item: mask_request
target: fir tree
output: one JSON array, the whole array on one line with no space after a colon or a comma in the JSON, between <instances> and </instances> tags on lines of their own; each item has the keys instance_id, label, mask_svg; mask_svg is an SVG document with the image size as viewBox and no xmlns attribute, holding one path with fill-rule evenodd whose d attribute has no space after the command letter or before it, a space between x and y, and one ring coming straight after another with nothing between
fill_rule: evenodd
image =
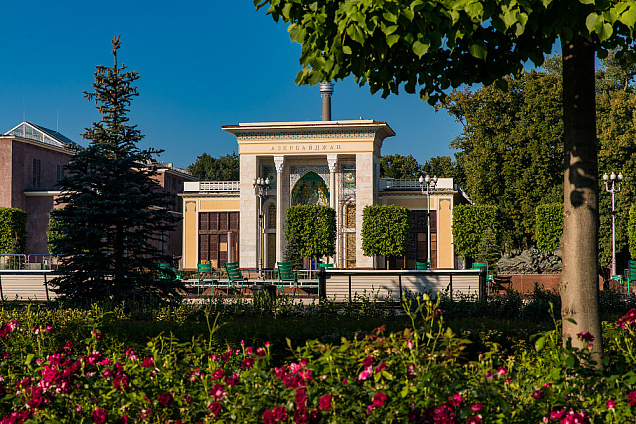
<instances>
[{"instance_id":1,"label":"fir tree","mask_svg":"<svg viewBox=\"0 0 636 424\"><path fill-rule=\"evenodd\" d=\"M478 252L476 256L477 262L485 263L489 263L489 269L492 269L497 262L501 258L500 250L499 246L498 246L495 233L492 228L488 227L484 232L478 245Z\"/></svg>"},{"instance_id":2,"label":"fir tree","mask_svg":"<svg viewBox=\"0 0 636 424\"><path fill-rule=\"evenodd\" d=\"M169 214L168 208L174 201L153 178L157 172L144 166L151 157L161 152L153 149L142 150L136 145L143 137L137 127L129 124L127 115L131 101L139 93L133 84L139 77L136 71L127 71L124 65L117 65L117 51L121 46L118 35L113 41L114 67L97 66L92 93L84 92L86 99L95 102L102 118L87 129L82 138L90 141L89 146L78 151L71 159L67 169L69 175L58 182L62 194L57 202L66 205L55 214L62 236L52 241L54 251L61 257L60 276L52 281L54 291L64 299L81 302L108 299L119 301L136 297L157 297L166 299L176 295L180 283L158 279L155 271L159 263L171 260L158 249L163 235L173 229L176 218Z\"/></svg>"}]
</instances>

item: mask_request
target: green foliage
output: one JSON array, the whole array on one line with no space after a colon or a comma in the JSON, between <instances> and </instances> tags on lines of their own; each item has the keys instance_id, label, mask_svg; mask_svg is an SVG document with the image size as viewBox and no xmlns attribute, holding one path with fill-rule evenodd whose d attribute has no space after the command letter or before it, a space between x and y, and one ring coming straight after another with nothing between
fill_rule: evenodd
<instances>
[{"instance_id":1,"label":"green foliage","mask_svg":"<svg viewBox=\"0 0 636 424\"><path fill-rule=\"evenodd\" d=\"M543 250L554 251L560 247L560 241L563 231L563 204L545 204L536 207L536 235L537 247Z\"/></svg>"},{"instance_id":2,"label":"green foliage","mask_svg":"<svg viewBox=\"0 0 636 424\"><path fill-rule=\"evenodd\" d=\"M362 249L365 256L381 255L388 256L404 256L407 252L407 242L410 229L411 217L411 213L409 208L392 205L376 205L365 207L363 211L362 240Z\"/></svg>"},{"instance_id":3,"label":"green foliage","mask_svg":"<svg viewBox=\"0 0 636 424\"><path fill-rule=\"evenodd\" d=\"M438 156L430 159L423 165L421 167L420 175L436 176L440 178L454 178L454 183L463 186L464 178L463 172L449 156Z\"/></svg>"},{"instance_id":4,"label":"green foliage","mask_svg":"<svg viewBox=\"0 0 636 424\"><path fill-rule=\"evenodd\" d=\"M397 154L391 155L383 155L380 159L380 173L382 178L408 179L419 178L420 166L417 161L412 155L404 156Z\"/></svg>"},{"instance_id":5,"label":"green foliage","mask_svg":"<svg viewBox=\"0 0 636 424\"><path fill-rule=\"evenodd\" d=\"M479 252L478 247L483 235L488 228L492 229L496 241L499 237L502 220L500 211L498 207L493 205L484 205L480 206L472 205L458 205L453 208L453 238L457 255L474 257Z\"/></svg>"},{"instance_id":6,"label":"green foliage","mask_svg":"<svg viewBox=\"0 0 636 424\"><path fill-rule=\"evenodd\" d=\"M57 254L55 249L53 246L53 241L59 240L63 237L62 224L59 218L57 218L58 209L52 209L49 213L49 217L47 233L47 238L49 253L54 255Z\"/></svg>"},{"instance_id":7,"label":"green foliage","mask_svg":"<svg viewBox=\"0 0 636 424\"><path fill-rule=\"evenodd\" d=\"M629 211L629 223L628 227L629 235L629 253L632 258L636 258L636 205L632 205Z\"/></svg>"},{"instance_id":8,"label":"green foliage","mask_svg":"<svg viewBox=\"0 0 636 424\"><path fill-rule=\"evenodd\" d=\"M285 236L287 241L295 240L298 246L298 250L302 256L309 257L315 257L330 256L335 254L335 247L336 227L335 210L327 206L315 205L297 205L286 210Z\"/></svg>"},{"instance_id":9,"label":"green foliage","mask_svg":"<svg viewBox=\"0 0 636 424\"><path fill-rule=\"evenodd\" d=\"M27 233L26 229L27 213L19 209L13 208L8 208L0 207L0 254L22 254L26 253L26 245Z\"/></svg>"},{"instance_id":10,"label":"green foliage","mask_svg":"<svg viewBox=\"0 0 636 424\"><path fill-rule=\"evenodd\" d=\"M492 228L488 227L483 233L477 247L477 253L475 257L476 261L482 263L488 263L490 269L492 269L501 256L500 248L497 242L496 236Z\"/></svg>"},{"instance_id":11,"label":"green foliage","mask_svg":"<svg viewBox=\"0 0 636 424\"><path fill-rule=\"evenodd\" d=\"M182 287L180 282L167 279L158 279L154 272L159 263L172 261L158 247L165 233L172 230L177 219L168 212L174 201L173 197L162 189L154 179L156 171L142 167L158 151L152 150L140 150L137 144L143 137L135 126L128 125L128 108L137 91L133 84L138 78L138 73L128 71L117 63L117 53L120 43L118 37L113 40L114 67L98 66L93 85L94 92L85 94L89 101L94 101L103 117L83 134L84 139L91 140L89 146L72 156L67 168L68 175L58 182L62 194L57 202L65 206L55 212L56 227L62 236L51 240L51 250L59 255L61 263L58 269L60 275L51 282L55 292L67 301L86 302L101 299L122 299L147 296L168 299L177 295L177 288Z\"/></svg>"},{"instance_id":12,"label":"green foliage","mask_svg":"<svg viewBox=\"0 0 636 424\"><path fill-rule=\"evenodd\" d=\"M234 153L215 158L204 152L202 155L198 156L196 162L188 166L188 171L196 178L202 181L238 181L240 178L240 162L239 155Z\"/></svg>"},{"instance_id":13,"label":"green foliage","mask_svg":"<svg viewBox=\"0 0 636 424\"><path fill-rule=\"evenodd\" d=\"M298 243L295 238L292 238L287 241L283 254L283 262L291 262L293 269L303 269L303 255L301 254L300 247Z\"/></svg>"},{"instance_id":14,"label":"green foliage","mask_svg":"<svg viewBox=\"0 0 636 424\"><path fill-rule=\"evenodd\" d=\"M579 349L559 336L560 321L555 316L551 330L541 325L502 332L482 329L476 321L454 333L440 313L448 304L424 295L403 302L406 327L392 332L379 327L370 334L357 333L328 342L312 339L300 344L253 343L243 334L236 335L240 342L220 343L218 333L223 327L213 317L211 305L188 305L144 311L146 320L164 325L189 323L186 315L201 311L206 329L196 336L180 340L173 333L149 334L143 343L133 346L117 337L120 331L135 334L141 317L135 308L127 312L119 308L111 311L96 305L87 310L71 309L3 308L0 312L0 337L4 354L0 367L3 401L0 405L0 419L9 422L143 422L274 423L273 410L287 417L280 422L327 422L334 423L357 422L378 423L419 422L424 417L448 418L445 422L497 422L532 423L545 421L544 417L568 417L562 422L627 423L633 421L636 339L636 310L631 310L617 322L606 322L604 342L609 348L598 368L587 346ZM502 317L491 324L500 325L512 317L509 312L524 305L520 297L506 296L490 306ZM297 321L284 319L288 330L300 326ZM282 362L277 362L280 352L292 353ZM542 318L556 310L550 306ZM267 331L261 322L253 326ZM314 315L312 322L323 324Z\"/></svg>"},{"instance_id":15,"label":"green foliage","mask_svg":"<svg viewBox=\"0 0 636 424\"><path fill-rule=\"evenodd\" d=\"M464 130L450 145L459 150L457 156L466 177L464 189L477 205L494 204L499 206L508 220L503 237L509 244L507 248L521 248L530 244L535 232L535 208L549 191L563 180L563 151L562 90L561 77L532 71L524 74L518 79L506 78L508 89L505 93L493 86L479 88L474 93L467 90L454 92L449 96L444 108L464 125Z\"/></svg>"}]
</instances>

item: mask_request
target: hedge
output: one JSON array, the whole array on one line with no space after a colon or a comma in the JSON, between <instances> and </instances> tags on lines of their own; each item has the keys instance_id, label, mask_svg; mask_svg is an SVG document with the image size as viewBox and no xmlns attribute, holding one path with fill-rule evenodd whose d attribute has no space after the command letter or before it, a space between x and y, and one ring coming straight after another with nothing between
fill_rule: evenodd
<instances>
[{"instance_id":1,"label":"hedge","mask_svg":"<svg viewBox=\"0 0 636 424\"><path fill-rule=\"evenodd\" d=\"M366 206L363 211L362 240L362 249L365 256L381 255L388 256L404 256L407 252L407 242L410 230L411 212L408 208L392 205Z\"/></svg>"},{"instance_id":2,"label":"hedge","mask_svg":"<svg viewBox=\"0 0 636 424\"><path fill-rule=\"evenodd\" d=\"M492 228L498 241L501 233L501 213L499 207L492 205L458 205L453 208L453 238L457 255L474 257L478 252L478 247L483 234L487 228Z\"/></svg>"},{"instance_id":3,"label":"hedge","mask_svg":"<svg viewBox=\"0 0 636 424\"><path fill-rule=\"evenodd\" d=\"M563 233L563 204L557 203L536 206L535 210L536 220L535 234L538 248L549 251L553 251L559 248L560 244L560 239Z\"/></svg>"},{"instance_id":4,"label":"hedge","mask_svg":"<svg viewBox=\"0 0 636 424\"><path fill-rule=\"evenodd\" d=\"M629 211L628 231L629 245L629 253L631 258L636 258L636 205L632 205Z\"/></svg>"},{"instance_id":5,"label":"hedge","mask_svg":"<svg viewBox=\"0 0 636 424\"><path fill-rule=\"evenodd\" d=\"M26 229L27 217L27 213L19 209L13 208L0 208L0 254L22 254L26 253L26 245L27 233Z\"/></svg>"},{"instance_id":6,"label":"hedge","mask_svg":"<svg viewBox=\"0 0 636 424\"><path fill-rule=\"evenodd\" d=\"M297 205L286 210L286 227L285 236L288 243L294 240L298 243L300 254L307 257L314 257L331 256L335 254L336 227L335 210L327 206L315 205Z\"/></svg>"}]
</instances>

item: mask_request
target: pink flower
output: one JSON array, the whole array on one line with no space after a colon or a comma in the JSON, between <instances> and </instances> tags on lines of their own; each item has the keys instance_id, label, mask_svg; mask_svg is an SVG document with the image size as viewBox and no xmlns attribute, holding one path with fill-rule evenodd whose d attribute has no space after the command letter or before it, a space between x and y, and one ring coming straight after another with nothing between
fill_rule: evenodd
<instances>
[{"instance_id":1,"label":"pink flower","mask_svg":"<svg viewBox=\"0 0 636 424\"><path fill-rule=\"evenodd\" d=\"M373 356L367 356L362 362L362 366L366 368L374 365L374 360Z\"/></svg>"},{"instance_id":2,"label":"pink flower","mask_svg":"<svg viewBox=\"0 0 636 424\"><path fill-rule=\"evenodd\" d=\"M543 386L545 388L551 388L553 384L552 382L546 382L548 383L544 383Z\"/></svg>"},{"instance_id":3,"label":"pink flower","mask_svg":"<svg viewBox=\"0 0 636 424\"><path fill-rule=\"evenodd\" d=\"M585 413L583 412L577 413L572 410L570 410L567 416L560 421L561 424L589 424L589 420Z\"/></svg>"},{"instance_id":4,"label":"pink flower","mask_svg":"<svg viewBox=\"0 0 636 424\"><path fill-rule=\"evenodd\" d=\"M158 405L164 408L168 408L172 407L174 400L173 394L165 392L158 395Z\"/></svg>"},{"instance_id":5,"label":"pink flower","mask_svg":"<svg viewBox=\"0 0 636 424\"><path fill-rule=\"evenodd\" d=\"M636 405L636 391L632 391L627 395L627 399L630 406L632 406Z\"/></svg>"},{"instance_id":6,"label":"pink flower","mask_svg":"<svg viewBox=\"0 0 636 424\"><path fill-rule=\"evenodd\" d=\"M223 377L225 372L224 369L218 369L216 370L215 370L211 377L212 381L213 380L219 379Z\"/></svg>"},{"instance_id":7,"label":"pink flower","mask_svg":"<svg viewBox=\"0 0 636 424\"><path fill-rule=\"evenodd\" d=\"M537 390L531 395L532 397L533 398L537 400L541 399L545 397L545 392L542 390Z\"/></svg>"},{"instance_id":8,"label":"pink flower","mask_svg":"<svg viewBox=\"0 0 636 424\"><path fill-rule=\"evenodd\" d=\"M478 415L477 415L469 417L466 421L466 424L482 424L482 421L480 416Z\"/></svg>"},{"instance_id":9,"label":"pink flower","mask_svg":"<svg viewBox=\"0 0 636 424\"><path fill-rule=\"evenodd\" d=\"M473 412L477 412L481 410L483 406L483 404L481 403L475 403L471 405L471 409Z\"/></svg>"},{"instance_id":10,"label":"pink flower","mask_svg":"<svg viewBox=\"0 0 636 424\"><path fill-rule=\"evenodd\" d=\"M144 359L141 364L141 367L146 368L154 368L155 366L154 361L154 357L148 357Z\"/></svg>"},{"instance_id":11,"label":"pink flower","mask_svg":"<svg viewBox=\"0 0 636 424\"><path fill-rule=\"evenodd\" d=\"M106 423L107 419L107 411L104 409L98 408L93 411L91 415L92 421L96 424L102 424Z\"/></svg>"},{"instance_id":12,"label":"pink flower","mask_svg":"<svg viewBox=\"0 0 636 424\"><path fill-rule=\"evenodd\" d=\"M410 349L412 349L414 345L412 340L408 340L407 343L407 347Z\"/></svg>"},{"instance_id":13,"label":"pink flower","mask_svg":"<svg viewBox=\"0 0 636 424\"><path fill-rule=\"evenodd\" d=\"M633 308L627 312L627 314L622 317L617 321L617 325L619 328L626 329L633 327L634 327L634 323L636 320L636 309L634 308Z\"/></svg>"},{"instance_id":14,"label":"pink flower","mask_svg":"<svg viewBox=\"0 0 636 424\"><path fill-rule=\"evenodd\" d=\"M607 408L610 409L614 409L615 407L615 401L613 400L608 400L606 404Z\"/></svg>"},{"instance_id":15,"label":"pink flower","mask_svg":"<svg viewBox=\"0 0 636 424\"><path fill-rule=\"evenodd\" d=\"M387 369L387 366L385 362L381 362L376 368L375 370L376 374L377 372L381 372L382 370Z\"/></svg>"},{"instance_id":16,"label":"pink flower","mask_svg":"<svg viewBox=\"0 0 636 424\"><path fill-rule=\"evenodd\" d=\"M262 347L258 347L256 351L258 357L261 357L266 355L266 351Z\"/></svg>"},{"instance_id":17,"label":"pink flower","mask_svg":"<svg viewBox=\"0 0 636 424\"><path fill-rule=\"evenodd\" d=\"M212 415L213 414L216 418L220 412L222 408L221 404L213 401L208 407Z\"/></svg>"},{"instance_id":18,"label":"pink flower","mask_svg":"<svg viewBox=\"0 0 636 424\"><path fill-rule=\"evenodd\" d=\"M274 413L270 410L265 410L263 414L263 418L262 420L263 424L274 424L275 422L273 414Z\"/></svg>"},{"instance_id":19,"label":"pink flower","mask_svg":"<svg viewBox=\"0 0 636 424\"><path fill-rule=\"evenodd\" d=\"M277 406L272 409L272 412L275 422L281 421L284 421L287 417L287 411L285 407L283 406Z\"/></svg>"},{"instance_id":20,"label":"pink flower","mask_svg":"<svg viewBox=\"0 0 636 424\"><path fill-rule=\"evenodd\" d=\"M298 388L295 393L295 401L299 407L300 405L305 406L307 405L307 396L306 392L304 388Z\"/></svg>"},{"instance_id":21,"label":"pink flower","mask_svg":"<svg viewBox=\"0 0 636 424\"><path fill-rule=\"evenodd\" d=\"M581 332L577 334L577 337L582 340L589 342L593 342L594 341L594 337L591 333L587 332Z\"/></svg>"},{"instance_id":22,"label":"pink flower","mask_svg":"<svg viewBox=\"0 0 636 424\"><path fill-rule=\"evenodd\" d=\"M564 409L560 409L558 410L554 409L550 414L550 419L554 421L562 419L564 416L565 418L566 413Z\"/></svg>"},{"instance_id":23,"label":"pink flower","mask_svg":"<svg viewBox=\"0 0 636 424\"><path fill-rule=\"evenodd\" d=\"M359 381L363 381L367 379L368 377L372 375L372 369L371 367L367 367L366 369L359 374L358 379Z\"/></svg>"},{"instance_id":24,"label":"pink flower","mask_svg":"<svg viewBox=\"0 0 636 424\"><path fill-rule=\"evenodd\" d=\"M252 368L255 361L255 359L251 357L248 357L243 360L241 365L242 369L250 369Z\"/></svg>"},{"instance_id":25,"label":"pink flower","mask_svg":"<svg viewBox=\"0 0 636 424\"><path fill-rule=\"evenodd\" d=\"M217 401L221 401L226 397L227 393L221 384L216 384L212 389L209 396L213 396L216 400Z\"/></svg>"},{"instance_id":26,"label":"pink flower","mask_svg":"<svg viewBox=\"0 0 636 424\"><path fill-rule=\"evenodd\" d=\"M490 372L487 372L485 376L486 380L491 381L492 381L494 377L493 373L489 371Z\"/></svg>"},{"instance_id":27,"label":"pink flower","mask_svg":"<svg viewBox=\"0 0 636 424\"><path fill-rule=\"evenodd\" d=\"M379 407L383 406L388 398L387 395L382 392L379 392L374 395L373 400L372 406L375 408L375 407Z\"/></svg>"},{"instance_id":28,"label":"pink flower","mask_svg":"<svg viewBox=\"0 0 636 424\"><path fill-rule=\"evenodd\" d=\"M501 366L499 367L498 368L498 372L496 373L500 376L503 376L508 374L508 373L507 369Z\"/></svg>"},{"instance_id":29,"label":"pink flower","mask_svg":"<svg viewBox=\"0 0 636 424\"><path fill-rule=\"evenodd\" d=\"M462 400L462 396L460 394L456 394L449 398L448 397L448 402L453 406L459 406Z\"/></svg>"},{"instance_id":30,"label":"pink flower","mask_svg":"<svg viewBox=\"0 0 636 424\"><path fill-rule=\"evenodd\" d=\"M320 398L319 403L319 408L325 411L331 410L332 396L329 394L325 394Z\"/></svg>"}]
</instances>

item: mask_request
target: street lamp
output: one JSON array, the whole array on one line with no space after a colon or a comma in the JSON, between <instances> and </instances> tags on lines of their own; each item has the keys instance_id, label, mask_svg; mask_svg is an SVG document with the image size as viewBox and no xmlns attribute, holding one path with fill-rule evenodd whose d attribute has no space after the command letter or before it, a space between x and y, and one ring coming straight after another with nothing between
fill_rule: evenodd
<instances>
[{"instance_id":1,"label":"street lamp","mask_svg":"<svg viewBox=\"0 0 636 424\"><path fill-rule=\"evenodd\" d=\"M604 173L602 177L605 183L606 191L611 193L612 199L612 253L611 274L612 278L616 273L616 265L615 242L615 193L619 193L621 186L621 182L623 178L622 173L620 173L617 175L612 171L608 178L608 173ZM608 186L608 179L611 180L611 190ZM618 188L615 188L615 183L616 179L618 182Z\"/></svg>"},{"instance_id":2,"label":"street lamp","mask_svg":"<svg viewBox=\"0 0 636 424\"><path fill-rule=\"evenodd\" d=\"M421 176L419 178L420 187L423 195L426 194L427 216L427 242L428 246L427 255L427 259L432 269L431 250L431 235L430 212L430 191L435 190L438 179L437 175L432 178L427 174L425 177Z\"/></svg>"},{"instance_id":3,"label":"street lamp","mask_svg":"<svg viewBox=\"0 0 636 424\"><path fill-rule=\"evenodd\" d=\"M270 182L269 178L264 179L260 177L253 179L252 183L254 188L255 194L259 199L259 231L257 243L257 255L259 278L263 279L263 239L264 227L263 204L263 199L267 196L267 192Z\"/></svg>"}]
</instances>

